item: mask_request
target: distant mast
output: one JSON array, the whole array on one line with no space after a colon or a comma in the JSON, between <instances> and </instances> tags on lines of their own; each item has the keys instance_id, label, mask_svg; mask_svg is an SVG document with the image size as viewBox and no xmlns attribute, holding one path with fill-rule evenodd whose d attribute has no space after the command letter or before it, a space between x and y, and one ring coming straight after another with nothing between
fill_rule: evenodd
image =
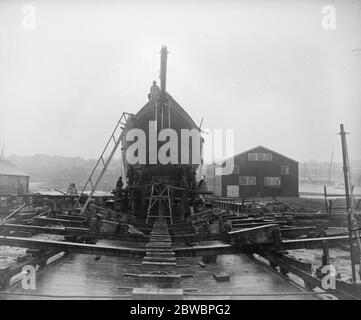
<instances>
[{"instance_id":1,"label":"distant mast","mask_svg":"<svg viewBox=\"0 0 361 320\"><path fill-rule=\"evenodd\" d=\"M161 54L161 59L160 78L160 94L163 98L166 91L166 83L167 65L167 55L168 53L167 48L166 46L162 46L160 54Z\"/></svg>"}]
</instances>

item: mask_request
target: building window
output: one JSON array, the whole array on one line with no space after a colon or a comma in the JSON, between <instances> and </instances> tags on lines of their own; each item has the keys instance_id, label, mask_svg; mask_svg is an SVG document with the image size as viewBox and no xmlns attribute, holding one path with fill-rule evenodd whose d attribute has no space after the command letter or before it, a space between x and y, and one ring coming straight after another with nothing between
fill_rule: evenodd
<instances>
[{"instance_id":1,"label":"building window","mask_svg":"<svg viewBox=\"0 0 361 320\"><path fill-rule=\"evenodd\" d=\"M265 153L263 154L264 156L264 161L272 161L272 153Z\"/></svg>"},{"instance_id":2,"label":"building window","mask_svg":"<svg viewBox=\"0 0 361 320\"><path fill-rule=\"evenodd\" d=\"M254 176L240 176L239 179L239 185L245 186L256 185L256 177Z\"/></svg>"},{"instance_id":3,"label":"building window","mask_svg":"<svg viewBox=\"0 0 361 320\"><path fill-rule=\"evenodd\" d=\"M239 174L239 165L234 165L233 174Z\"/></svg>"},{"instance_id":4,"label":"building window","mask_svg":"<svg viewBox=\"0 0 361 320\"><path fill-rule=\"evenodd\" d=\"M267 186L274 186L276 187L281 185L281 178L279 177L265 177L264 180L264 185Z\"/></svg>"},{"instance_id":5,"label":"building window","mask_svg":"<svg viewBox=\"0 0 361 320\"><path fill-rule=\"evenodd\" d=\"M285 165L282 165L281 168L281 175L289 175L289 166Z\"/></svg>"},{"instance_id":6,"label":"building window","mask_svg":"<svg viewBox=\"0 0 361 320\"><path fill-rule=\"evenodd\" d=\"M272 153L248 153L248 161L272 161Z\"/></svg>"}]
</instances>

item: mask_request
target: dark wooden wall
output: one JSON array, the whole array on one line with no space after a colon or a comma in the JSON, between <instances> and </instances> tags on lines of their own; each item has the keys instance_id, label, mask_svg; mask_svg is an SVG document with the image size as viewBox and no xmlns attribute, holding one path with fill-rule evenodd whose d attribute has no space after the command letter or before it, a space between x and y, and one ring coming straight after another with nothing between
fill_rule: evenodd
<instances>
[{"instance_id":1,"label":"dark wooden wall","mask_svg":"<svg viewBox=\"0 0 361 320\"><path fill-rule=\"evenodd\" d=\"M28 193L29 189L29 177L25 176L4 175L0 175L0 194L21 194Z\"/></svg>"},{"instance_id":2,"label":"dark wooden wall","mask_svg":"<svg viewBox=\"0 0 361 320\"><path fill-rule=\"evenodd\" d=\"M221 179L214 179L221 184L222 190L221 196L227 197L227 185L239 185L239 198L240 197L255 197L259 196L263 197L276 196L298 196L298 162L276 153L262 147L258 147L249 151L253 153L272 153L272 161L248 161L248 151L235 156L234 160L234 164L239 166L239 173L235 173L230 175L223 175ZM256 186L243 186L239 184L239 176L256 176ZM281 186L264 186L264 177L281 177ZM281 175L281 165L285 165L289 166L289 175ZM213 186L213 190L217 187Z\"/></svg>"}]
</instances>

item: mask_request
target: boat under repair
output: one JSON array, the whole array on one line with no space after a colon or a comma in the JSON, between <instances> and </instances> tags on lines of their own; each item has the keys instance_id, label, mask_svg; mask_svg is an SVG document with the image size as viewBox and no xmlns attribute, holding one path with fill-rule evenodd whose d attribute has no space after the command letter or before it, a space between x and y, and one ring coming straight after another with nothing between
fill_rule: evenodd
<instances>
[{"instance_id":1,"label":"boat under repair","mask_svg":"<svg viewBox=\"0 0 361 320\"><path fill-rule=\"evenodd\" d=\"M252 202L216 198L206 188L198 173L203 163L203 141L200 128L166 90L167 48L161 47L160 89L154 85L146 105L136 114L123 113L90 176L79 193L73 186L67 193L57 195L29 193L22 195L2 195L3 217L0 223L0 242L1 248L0 283L2 299L100 299L320 299L361 299L361 281L345 281L330 270L330 250L349 244L353 267L360 262L359 235L356 229L348 232L350 214L299 213L281 202L281 210L264 210ZM122 153L124 175L120 177L112 195L99 196L95 191L114 154L120 146ZM299 249L310 250L319 249L322 254L321 264L317 266L293 256L290 252ZM353 224L359 223L361 214L352 213ZM344 229L335 233L330 231L335 227Z\"/></svg>"}]
</instances>

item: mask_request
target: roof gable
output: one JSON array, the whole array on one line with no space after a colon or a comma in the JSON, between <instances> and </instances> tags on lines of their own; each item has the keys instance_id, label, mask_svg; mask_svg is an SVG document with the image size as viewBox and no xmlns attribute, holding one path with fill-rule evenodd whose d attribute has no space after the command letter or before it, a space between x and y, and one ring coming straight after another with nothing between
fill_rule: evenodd
<instances>
[{"instance_id":1,"label":"roof gable","mask_svg":"<svg viewBox=\"0 0 361 320\"><path fill-rule=\"evenodd\" d=\"M279 156L289 160L290 161L297 163L298 163L297 161L288 157L284 155L274 151L261 145L255 147L237 154L222 160L216 162L219 163L223 163L228 160L232 158L235 158L242 155L249 153L258 149L262 149L265 151L279 155Z\"/></svg>"},{"instance_id":2,"label":"roof gable","mask_svg":"<svg viewBox=\"0 0 361 320\"><path fill-rule=\"evenodd\" d=\"M24 172L12 163L10 161L6 160L0 159L0 175L4 175L23 176L28 176L26 177L30 176Z\"/></svg>"},{"instance_id":3,"label":"roof gable","mask_svg":"<svg viewBox=\"0 0 361 320\"><path fill-rule=\"evenodd\" d=\"M235 157L248 153L249 153L257 149L262 149L268 152L276 154L291 161L298 163L297 161L282 154L270 149L265 147L261 145L260 145L246 151L240 153L234 156Z\"/></svg>"}]
</instances>

